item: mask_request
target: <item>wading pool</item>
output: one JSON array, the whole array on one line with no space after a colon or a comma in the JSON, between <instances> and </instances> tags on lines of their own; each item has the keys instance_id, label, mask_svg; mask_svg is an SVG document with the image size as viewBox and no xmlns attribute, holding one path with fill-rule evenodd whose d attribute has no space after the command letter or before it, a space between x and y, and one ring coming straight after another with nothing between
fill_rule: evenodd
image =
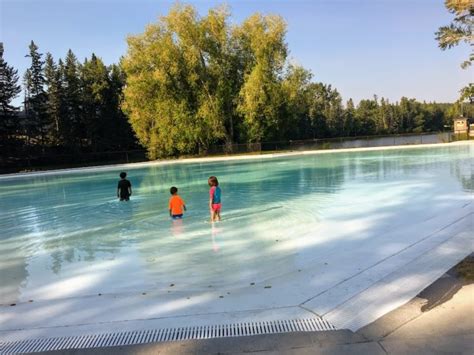
<instances>
[{"instance_id":1,"label":"wading pool","mask_svg":"<svg viewBox=\"0 0 474 355\"><path fill-rule=\"evenodd\" d=\"M375 285L393 285L386 279L432 252L437 251L439 269L449 267L472 250L472 220L474 180L474 143L421 147L255 158L251 159L117 167L0 178L0 276L1 330L114 322L127 320L251 311L269 309L276 310L296 306L327 317L340 327L347 315L331 318L330 313L348 304L352 298ZM207 177L217 175L222 191L222 222L209 224ZM182 220L171 221L167 210L170 186L176 186L188 209ZM134 188L130 202L119 202L116 197L118 173L126 170ZM461 250L447 256L437 249L459 234L464 238ZM421 279L408 294L417 291L435 276L418 273Z\"/></svg>"}]
</instances>

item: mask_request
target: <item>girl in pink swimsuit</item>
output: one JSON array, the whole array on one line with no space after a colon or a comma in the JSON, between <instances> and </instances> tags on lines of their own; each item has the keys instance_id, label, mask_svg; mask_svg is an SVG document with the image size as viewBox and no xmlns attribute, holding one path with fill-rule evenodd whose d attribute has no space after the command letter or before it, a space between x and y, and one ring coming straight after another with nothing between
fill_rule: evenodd
<instances>
[{"instance_id":1,"label":"girl in pink swimsuit","mask_svg":"<svg viewBox=\"0 0 474 355\"><path fill-rule=\"evenodd\" d=\"M221 219L220 213L221 209L221 190L217 179L214 175L208 178L208 185L211 187L209 193L210 194L209 205L211 218L211 222L220 221Z\"/></svg>"}]
</instances>

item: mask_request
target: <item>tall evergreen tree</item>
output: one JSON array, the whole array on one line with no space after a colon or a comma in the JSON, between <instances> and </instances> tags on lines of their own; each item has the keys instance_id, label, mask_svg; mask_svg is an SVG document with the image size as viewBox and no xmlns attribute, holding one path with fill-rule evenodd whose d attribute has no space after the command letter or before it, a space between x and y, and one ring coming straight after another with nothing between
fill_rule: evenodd
<instances>
[{"instance_id":1,"label":"tall evergreen tree","mask_svg":"<svg viewBox=\"0 0 474 355\"><path fill-rule=\"evenodd\" d=\"M352 98L351 98L346 102L346 107L344 113L343 136L350 136L354 135L357 129L355 125L355 107Z\"/></svg>"},{"instance_id":2,"label":"tall evergreen tree","mask_svg":"<svg viewBox=\"0 0 474 355\"><path fill-rule=\"evenodd\" d=\"M107 129L105 138L109 149L118 149L123 150L125 149L136 148L136 141L134 133L126 115L122 110L121 106L123 101L123 89L126 81L125 74L119 65L113 64L108 68L109 76L109 84L106 96L105 116Z\"/></svg>"},{"instance_id":3,"label":"tall evergreen tree","mask_svg":"<svg viewBox=\"0 0 474 355\"><path fill-rule=\"evenodd\" d=\"M47 87L47 113L51 128L48 134L48 138L53 145L58 145L62 143L62 125L63 117L62 113L63 107L63 94L62 75L51 54L47 52L45 62L45 83Z\"/></svg>"},{"instance_id":4,"label":"tall evergreen tree","mask_svg":"<svg viewBox=\"0 0 474 355\"><path fill-rule=\"evenodd\" d=\"M85 136L85 126L82 121L82 109L80 71L80 66L74 53L69 49L66 56L62 76L63 74L64 96L64 107L63 134L65 145L71 149L76 150L83 145L83 139Z\"/></svg>"},{"instance_id":5,"label":"tall evergreen tree","mask_svg":"<svg viewBox=\"0 0 474 355\"><path fill-rule=\"evenodd\" d=\"M28 117L31 129L30 134L44 147L46 140L47 129L49 129L47 111L47 96L44 88L45 82L43 68L44 62L42 59L42 54L38 52L38 47L32 40L29 46L29 53L27 57L31 58L31 65L28 69L25 76L25 89L28 94L26 104Z\"/></svg>"},{"instance_id":6,"label":"tall evergreen tree","mask_svg":"<svg viewBox=\"0 0 474 355\"><path fill-rule=\"evenodd\" d=\"M100 150L104 150L104 139L107 133L106 119L106 101L109 90L109 84L108 71L101 59L92 54L91 59L85 61L81 67L81 84L82 88L81 92L82 104L82 121L84 125L86 137L94 151Z\"/></svg>"},{"instance_id":7,"label":"tall evergreen tree","mask_svg":"<svg viewBox=\"0 0 474 355\"><path fill-rule=\"evenodd\" d=\"M4 51L3 43L0 43L0 138L3 143L7 144L9 136L14 132L16 122L15 121L19 108L12 105L12 101L18 96L21 91L21 87L18 82L19 80L18 71L7 64L3 57Z\"/></svg>"}]
</instances>

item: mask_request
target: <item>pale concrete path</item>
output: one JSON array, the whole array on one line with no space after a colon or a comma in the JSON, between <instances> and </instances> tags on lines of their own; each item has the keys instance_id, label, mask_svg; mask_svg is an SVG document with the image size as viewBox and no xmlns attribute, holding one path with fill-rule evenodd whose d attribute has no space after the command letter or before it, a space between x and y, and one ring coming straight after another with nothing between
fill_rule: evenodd
<instances>
[{"instance_id":1,"label":"pale concrete path","mask_svg":"<svg viewBox=\"0 0 474 355\"><path fill-rule=\"evenodd\" d=\"M303 355L308 354L474 354L474 283L469 283L456 276L454 271L450 271L409 302L356 332L344 330L325 332L292 333L218 339L149 344L131 346L50 352L43 354L76 354L80 355L111 354L138 354L142 355L163 354L238 354L250 353L260 355L279 354Z\"/></svg>"}]
</instances>

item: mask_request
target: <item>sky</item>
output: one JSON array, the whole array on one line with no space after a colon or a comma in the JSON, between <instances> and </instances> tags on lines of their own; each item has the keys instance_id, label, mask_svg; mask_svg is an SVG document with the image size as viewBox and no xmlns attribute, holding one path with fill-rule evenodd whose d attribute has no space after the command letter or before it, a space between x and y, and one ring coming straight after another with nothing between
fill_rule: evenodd
<instances>
[{"instance_id":1,"label":"sky","mask_svg":"<svg viewBox=\"0 0 474 355\"><path fill-rule=\"evenodd\" d=\"M365 98L372 98L374 94L394 102L404 96L422 101L451 102L457 100L459 90L469 82L474 82L474 69L462 70L459 64L468 57L469 49L467 44L445 51L438 48L434 33L440 26L449 24L454 16L445 9L443 0L276 0L201 1L181 1L195 6L201 15L205 15L208 9L223 3L229 4L232 14L232 22L239 23L253 13L277 14L283 17L287 23L287 41L290 60L303 66L313 72L313 81L330 84L340 92L344 100L351 98L356 102ZM4 43L6 61L17 69L22 76L29 64L29 58L25 57L31 40L35 41L41 53L51 52L56 60L64 57L69 47L81 61L93 53L102 58L107 65L116 62L127 50L126 35L143 33L146 24L157 21L158 17L166 14L175 1L139 0L0 0L0 41Z\"/></svg>"}]
</instances>

